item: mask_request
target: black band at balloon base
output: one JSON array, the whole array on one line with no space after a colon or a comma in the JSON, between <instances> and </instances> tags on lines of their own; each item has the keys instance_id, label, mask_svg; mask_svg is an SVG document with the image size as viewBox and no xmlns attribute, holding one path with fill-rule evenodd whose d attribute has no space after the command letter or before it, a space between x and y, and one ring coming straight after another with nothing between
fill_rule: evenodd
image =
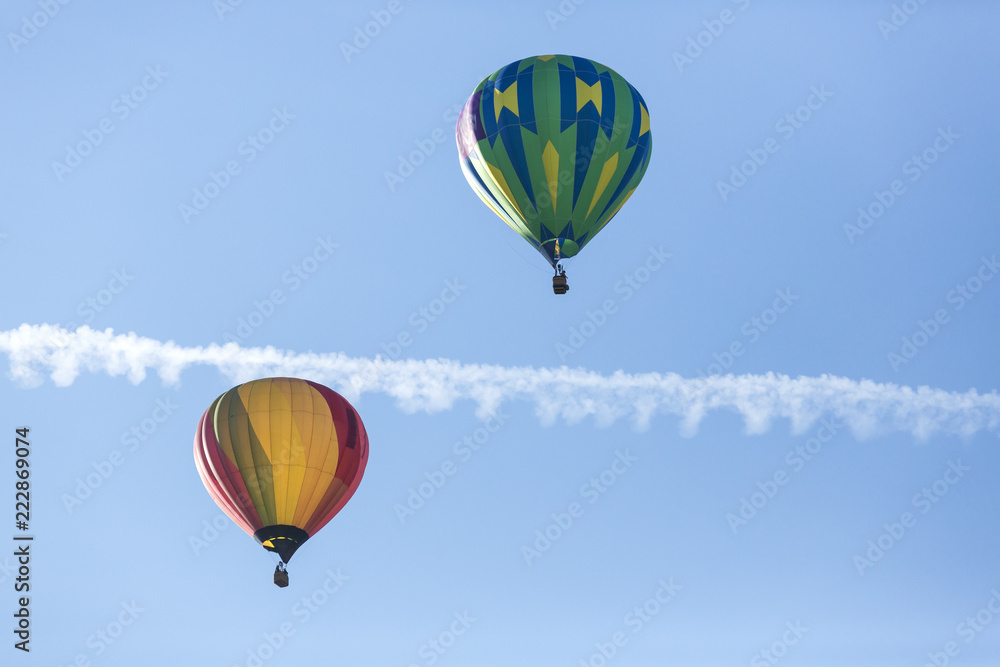
<instances>
[{"instance_id":1,"label":"black band at balloon base","mask_svg":"<svg viewBox=\"0 0 1000 667\"><path fill-rule=\"evenodd\" d=\"M275 525L262 528L254 533L254 539L266 549L277 553L283 562L287 564L294 552L310 537L305 531L297 527L288 525Z\"/></svg>"}]
</instances>

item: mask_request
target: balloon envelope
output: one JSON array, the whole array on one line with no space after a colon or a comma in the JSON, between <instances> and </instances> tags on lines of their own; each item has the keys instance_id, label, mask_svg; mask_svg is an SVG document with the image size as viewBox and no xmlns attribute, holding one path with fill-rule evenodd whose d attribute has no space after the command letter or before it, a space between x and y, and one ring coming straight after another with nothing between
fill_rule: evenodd
<instances>
[{"instance_id":1,"label":"balloon envelope","mask_svg":"<svg viewBox=\"0 0 1000 667\"><path fill-rule=\"evenodd\" d=\"M651 145L648 110L641 96L627 81L611 69L588 59L564 55L530 57L507 65L481 81L461 112L456 127L460 164L471 187L490 208L553 264L576 254L607 224L636 189L650 161Z\"/></svg>"},{"instance_id":2,"label":"balloon envelope","mask_svg":"<svg viewBox=\"0 0 1000 667\"><path fill-rule=\"evenodd\" d=\"M343 397L323 385L295 378L269 378L244 383L217 397L201 418L194 441L194 455L199 474L211 497L236 524L287 563L297 548L318 531L344 507L360 483L368 459L368 438L359 414Z\"/></svg>"}]
</instances>

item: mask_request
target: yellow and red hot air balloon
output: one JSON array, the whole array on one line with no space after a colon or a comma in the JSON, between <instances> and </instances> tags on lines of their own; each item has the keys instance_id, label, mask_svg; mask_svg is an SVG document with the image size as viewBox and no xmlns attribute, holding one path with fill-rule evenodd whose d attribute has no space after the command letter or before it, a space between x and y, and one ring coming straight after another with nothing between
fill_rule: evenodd
<instances>
[{"instance_id":1,"label":"yellow and red hot air balloon","mask_svg":"<svg viewBox=\"0 0 1000 667\"><path fill-rule=\"evenodd\" d=\"M326 525L349 501L361 481L368 459L368 438L359 414L341 395L318 383L292 378L268 378L244 383L220 395L202 415L194 441L195 465L210 495L226 514L265 548L276 553L285 564L302 544ZM275 584L287 586L287 574L282 564L277 565Z\"/></svg>"}]
</instances>

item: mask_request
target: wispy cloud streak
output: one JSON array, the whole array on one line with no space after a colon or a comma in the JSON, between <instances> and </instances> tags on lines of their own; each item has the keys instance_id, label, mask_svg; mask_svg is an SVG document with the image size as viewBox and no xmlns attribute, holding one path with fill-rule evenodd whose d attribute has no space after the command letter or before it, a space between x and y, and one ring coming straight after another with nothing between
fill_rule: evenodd
<instances>
[{"instance_id":1,"label":"wispy cloud streak","mask_svg":"<svg viewBox=\"0 0 1000 667\"><path fill-rule=\"evenodd\" d=\"M185 369L198 365L215 367L233 384L264 376L296 376L323 382L354 400L366 391L392 395L405 412L447 410L460 400L475 401L480 418L496 410L506 401L531 401L542 423L550 424L560 419L572 424L592 415L600 426L628 418L639 428L646 428L655 414L677 415L683 435L692 435L709 410L737 411L745 421L748 434L765 432L776 417L790 420L793 433L803 433L819 416L830 415L844 422L858 438L901 430L922 439L936 433L970 436L980 431L1000 432L1000 396L996 393L956 392L829 376L791 378L780 374L714 376L689 380L673 373L601 374L583 369L516 367L464 363L448 360L398 360L354 358L338 353L299 353L271 348L245 348L235 344L185 347L136 335L92 330L85 326L72 333L52 325L26 325L0 333L0 351L9 355L9 376L23 386L38 386L47 374L57 386L69 386L83 372L124 375L136 385L154 370L165 384L176 385Z\"/></svg>"}]
</instances>

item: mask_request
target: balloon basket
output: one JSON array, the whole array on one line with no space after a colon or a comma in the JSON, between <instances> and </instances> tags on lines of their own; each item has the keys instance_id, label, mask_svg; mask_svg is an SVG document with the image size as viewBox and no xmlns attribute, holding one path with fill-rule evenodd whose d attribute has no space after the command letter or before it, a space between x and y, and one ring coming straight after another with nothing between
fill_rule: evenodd
<instances>
[{"instance_id":1,"label":"balloon basket","mask_svg":"<svg viewBox=\"0 0 1000 667\"><path fill-rule=\"evenodd\" d=\"M553 290L556 295L565 294L569 289L565 273L563 272L553 277Z\"/></svg>"},{"instance_id":2,"label":"balloon basket","mask_svg":"<svg viewBox=\"0 0 1000 667\"><path fill-rule=\"evenodd\" d=\"M274 584L282 588L289 586L289 580L287 571L279 564L276 568L274 574Z\"/></svg>"}]
</instances>

